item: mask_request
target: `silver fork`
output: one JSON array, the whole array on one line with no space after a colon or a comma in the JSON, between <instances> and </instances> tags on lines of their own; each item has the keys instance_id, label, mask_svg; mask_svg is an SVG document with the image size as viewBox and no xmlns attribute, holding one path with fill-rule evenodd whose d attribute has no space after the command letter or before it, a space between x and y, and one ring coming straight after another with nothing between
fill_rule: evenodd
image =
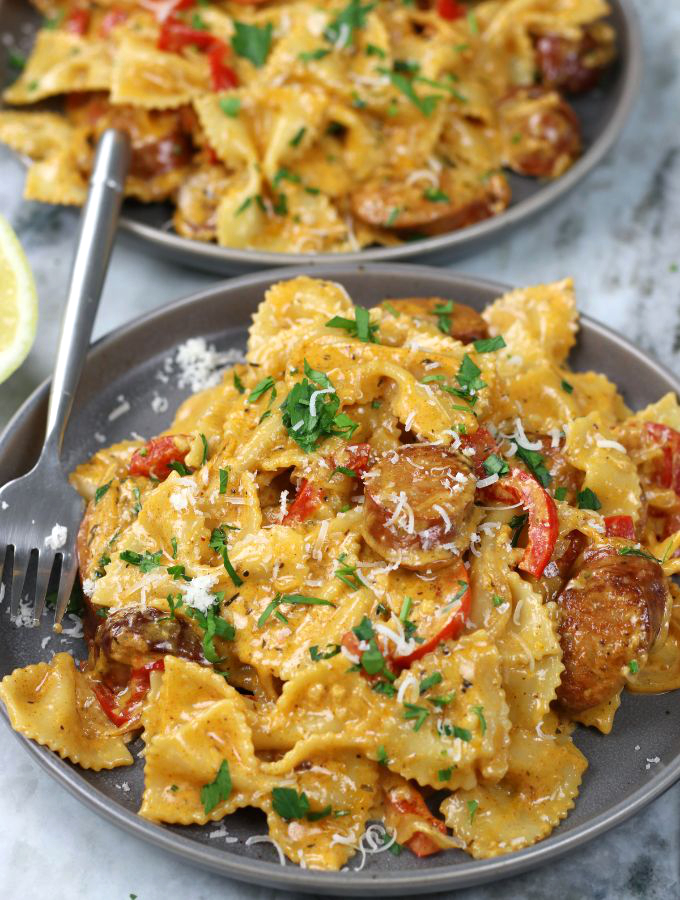
<instances>
[{"instance_id":1,"label":"silver fork","mask_svg":"<svg viewBox=\"0 0 680 900\"><path fill-rule=\"evenodd\" d=\"M45 440L38 462L30 472L0 488L0 570L4 566L3 580L13 621L29 625L32 609L32 625L37 625L44 611L47 589L53 569L59 569L59 583L55 613L55 626L59 625L66 610L77 572L76 537L84 510L84 501L70 485L61 467L60 456L64 436L87 351L115 236L130 152L127 135L119 131L107 130L99 141L87 199L83 210L62 323L49 399Z\"/></svg>"}]
</instances>

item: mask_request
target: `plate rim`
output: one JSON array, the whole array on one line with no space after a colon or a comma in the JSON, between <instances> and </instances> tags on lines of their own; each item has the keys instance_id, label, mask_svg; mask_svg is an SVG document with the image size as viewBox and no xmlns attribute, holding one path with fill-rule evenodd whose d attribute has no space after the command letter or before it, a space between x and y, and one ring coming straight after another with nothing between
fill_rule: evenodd
<instances>
[{"instance_id":1,"label":"plate rim","mask_svg":"<svg viewBox=\"0 0 680 900\"><path fill-rule=\"evenodd\" d=\"M191 240L132 219L123 212L120 221L122 230L163 254L173 252L181 255L185 262L200 268L220 268L225 271L251 270L256 267L293 267L300 264L318 266L406 260L416 257L453 256L486 240L499 237L525 219L529 220L550 207L571 190L595 168L612 149L623 131L639 93L644 65L643 39L639 16L631 0L608 0L620 11L623 25L620 36L622 43L620 57L622 65L621 94L610 121L595 141L566 173L543 187L531 197L491 218L465 228L393 247L381 247L345 253L291 254L276 252L222 247L214 243Z\"/></svg>"},{"instance_id":2,"label":"plate rim","mask_svg":"<svg viewBox=\"0 0 680 900\"><path fill-rule=\"evenodd\" d=\"M188 862L244 882L307 892L323 891L344 896L362 895L385 896L409 892L423 894L449 888L462 888L516 875L561 857L621 823L642 809L680 779L680 754L635 791L613 807L563 835L551 837L511 855L484 860L472 860L432 869L406 869L394 873L346 872L323 872L238 856L220 848L207 846L142 818L119 804L110 804L75 767L48 749L27 739L12 729L6 709L0 703L0 717L33 759L58 783L87 807L118 827ZM244 288L309 274L306 267L285 267L224 280L148 312L106 334L91 346L88 356L125 340L131 332L167 315L211 299L225 291L234 294ZM496 281L429 266L409 264L346 265L337 263L313 275L334 280L347 275L379 274L406 277L434 277L450 282L452 291L468 288L498 295L512 288ZM660 375L668 385L680 395L680 380L664 365L646 354L614 330L585 314L579 314L580 322L592 336L605 338ZM0 453L7 437L24 417L37 405L45 401L50 382L48 377L25 400L0 434Z\"/></svg>"}]
</instances>

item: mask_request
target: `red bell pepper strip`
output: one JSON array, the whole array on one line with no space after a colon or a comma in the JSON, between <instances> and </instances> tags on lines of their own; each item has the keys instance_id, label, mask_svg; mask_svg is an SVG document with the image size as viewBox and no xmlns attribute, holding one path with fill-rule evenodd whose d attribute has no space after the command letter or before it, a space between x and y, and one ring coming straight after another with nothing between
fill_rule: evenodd
<instances>
[{"instance_id":1,"label":"red bell pepper strip","mask_svg":"<svg viewBox=\"0 0 680 900\"><path fill-rule=\"evenodd\" d=\"M80 35L84 35L88 31L90 20L90 13L87 9L77 8L70 12L64 24L65 30L73 34Z\"/></svg>"},{"instance_id":2,"label":"red bell pepper strip","mask_svg":"<svg viewBox=\"0 0 680 900\"><path fill-rule=\"evenodd\" d=\"M215 37L207 30L196 29L191 27L176 17L171 16L166 19L161 28L157 44L158 49L169 52L178 52L185 47L193 45L201 49L210 49L216 41Z\"/></svg>"},{"instance_id":3,"label":"red bell pepper strip","mask_svg":"<svg viewBox=\"0 0 680 900\"><path fill-rule=\"evenodd\" d=\"M388 803L402 815L416 817L425 821L443 834L448 834L445 823L433 816L419 791L409 784L409 795L405 794L402 790L390 790L387 797ZM436 843L430 836L417 830L405 844L415 855L421 858L439 852L441 848Z\"/></svg>"},{"instance_id":4,"label":"red bell pepper strip","mask_svg":"<svg viewBox=\"0 0 680 900\"><path fill-rule=\"evenodd\" d=\"M101 707L111 722L119 728L129 724L133 717L134 711L144 698L150 687L150 676L152 671L164 671L164 659L162 658L132 670L129 686L130 690L130 697L125 706L119 708L115 693L103 683L97 683L93 685L93 690Z\"/></svg>"},{"instance_id":5,"label":"red bell pepper strip","mask_svg":"<svg viewBox=\"0 0 680 900\"><path fill-rule=\"evenodd\" d=\"M143 448L134 452L130 462L129 469L130 475L139 476L154 477L161 481L168 477L171 470L170 463L177 462L183 463L188 451L179 449L176 444L174 435L150 439Z\"/></svg>"},{"instance_id":6,"label":"red bell pepper strip","mask_svg":"<svg viewBox=\"0 0 680 900\"><path fill-rule=\"evenodd\" d=\"M635 529L632 517L624 515L604 516L605 532L608 537L618 537L625 538L629 540L635 540Z\"/></svg>"},{"instance_id":7,"label":"red bell pepper strip","mask_svg":"<svg viewBox=\"0 0 680 900\"><path fill-rule=\"evenodd\" d=\"M423 639L423 643L419 644L411 652L401 655L394 653L391 658L397 668L405 668L437 647L442 641L456 639L462 632L470 612L471 602L471 593L469 585L469 574L461 561L451 573L453 595L436 612L433 618L419 621L418 607L414 607L410 615L411 619L416 625L418 635Z\"/></svg>"},{"instance_id":8,"label":"red bell pepper strip","mask_svg":"<svg viewBox=\"0 0 680 900\"><path fill-rule=\"evenodd\" d=\"M215 40L213 44L208 51L208 57L211 73L212 87L214 91L219 91L237 87L239 83L237 74L233 68L226 64L225 59L229 54L229 48L222 41Z\"/></svg>"},{"instance_id":9,"label":"red bell pepper strip","mask_svg":"<svg viewBox=\"0 0 680 900\"><path fill-rule=\"evenodd\" d=\"M533 476L521 469L511 468L508 476L501 478L498 482L483 489L485 496L505 503L510 498L520 502L529 515L528 532L528 540L524 555L518 567L537 578L541 576L553 553L558 535L558 517L554 500Z\"/></svg>"},{"instance_id":10,"label":"red bell pepper strip","mask_svg":"<svg viewBox=\"0 0 680 900\"><path fill-rule=\"evenodd\" d=\"M660 473L660 485L666 488L673 489L676 494L680 495L680 432L668 426L657 423L645 423L646 431L653 441L662 446L663 454L663 461Z\"/></svg>"},{"instance_id":11,"label":"red bell pepper strip","mask_svg":"<svg viewBox=\"0 0 680 900\"><path fill-rule=\"evenodd\" d=\"M437 0L436 5L436 9L439 15L444 19L448 21L452 21L461 18L465 15L465 8L456 0Z\"/></svg>"},{"instance_id":12,"label":"red bell pepper strip","mask_svg":"<svg viewBox=\"0 0 680 900\"><path fill-rule=\"evenodd\" d=\"M301 479L296 497L287 513L282 520L282 524L289 525L304 521L311 516L315 509L319 506L322 496L322 491L318 488L314 486L306 479Z\"/></svg>"}]
</instances>

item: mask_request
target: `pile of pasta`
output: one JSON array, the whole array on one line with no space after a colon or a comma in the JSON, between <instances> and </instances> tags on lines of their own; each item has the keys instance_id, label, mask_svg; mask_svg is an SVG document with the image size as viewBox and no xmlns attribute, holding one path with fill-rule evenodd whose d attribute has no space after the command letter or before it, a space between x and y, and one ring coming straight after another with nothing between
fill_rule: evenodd
<instances>
[{"instance_id":1,"label":"pile of pasta","mask_svg":"<svg viewBox=\"0 0 680 900\"><path fill-rule=\"evenodd\" d=\"M205 825L247 806L264 811L271 838L290 860L310 868L339 869L355 854L370 823L381 822L394 852L406 846L420 856L457 847L480 859L510 852L544 839L573 807L587 762L570 737L576 721L610 732L622 689L657 691L680 687L680 597L669 579L680 567L680 407L671 393L641 412L630 413L613 384L601 373L569 371L566 360L578 330L571 281L513 290L479 314L447 298L391 298L370 311L355 304L337 283L302 277L274 284L254 315L245 361L226 371L220 383L185 399L168 431L146 442L127 441L99 451L71 477L89 503L78 540L89 655L83 666L65 652L4 677L0 689L14 728L82 767L98 770L134 764L127 743L141 733L145 788L139 814L157 823ZM656 636L627 643L608 698L574 701L564 692L569 661L561 606L568 569L585 546L591 555L609 547L616 565L652 567L661 604ZM600 690L605 675L595 671L593 691ZM627 621L618 616L613 628L624 633Z\"/></svg>"},{"instance_id":2,"label":"pile of pasta","mask_svg":"<svg viewBox=\"0 0 680 900\"><path fill-rule=\"evenodd\" d=\"M106 127L121 127L131 134L133 153L126 194L143 202L169 201L176 205L172 223L178 235L235 248L304 253L351 251L450 231L501 213L512 195L504 169L532 177L559 178L581 153L580 123L565 96L590 90L615 54L606 0L418 0L335 0L322 6L307 0L92 0L33 0L46 19L26 62L15 52L10 58L22 71L3 96L10 106L31 106L55 97L65 98L64 111L0 111L0 140L30 159L25 197L49 203L82 204L96 140Z\"/></svg>"}]
</instances>

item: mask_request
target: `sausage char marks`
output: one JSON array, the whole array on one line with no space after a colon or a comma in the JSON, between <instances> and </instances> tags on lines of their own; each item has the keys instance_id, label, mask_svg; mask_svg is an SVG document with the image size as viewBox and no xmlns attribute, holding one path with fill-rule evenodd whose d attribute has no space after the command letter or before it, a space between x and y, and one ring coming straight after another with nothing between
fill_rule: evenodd
<instances>
[{"instance_id":1,"label":"sausage char marks","mask_svg":"<svg viewBox=\"0 0 680 900\"><path fill-rule=\"evenodd\" d=\"M635 555L620 555L618 546L613 544L586 550L575 564L575 574L557 598L560 614L559 630L565 667L557 695L562 706L572 711L581 711L608 701L624 684L626 667L630 661L647 653L658 635L667 605L670 599L666 580L660 565L653 560Z\"/></svg>"},{"instance_id":2,"label":"sausage char marks","mask_svg":"<svg viewBox=\"0 0 680 900\"><path fill-rule=\"evenodd\" d=\"M403 566L414 569L450 562L452 543L461 552L469 538L468 527L474 503L476 480L466 459L441 446L413 444L386 453L380 461L364 474L365 496L362 531L365 540L374 550L390 562L400 561Z\"/></svg>"},{"instance_id":3,"label":"sausage char marks","mask_svg":"<svg viewBox=\"0 0 680 900\"><path fill-rule=\"evenodd\" d=\"M441 331L464 344L468 344L489 336L488 327L485 321L479 313L470 306L437 297L424 297L422 298L407 298L384 301L382 306L390 307L398 313L406 315L420 322L428 322L438 326Z\"/></svg>"}]
</instances>

